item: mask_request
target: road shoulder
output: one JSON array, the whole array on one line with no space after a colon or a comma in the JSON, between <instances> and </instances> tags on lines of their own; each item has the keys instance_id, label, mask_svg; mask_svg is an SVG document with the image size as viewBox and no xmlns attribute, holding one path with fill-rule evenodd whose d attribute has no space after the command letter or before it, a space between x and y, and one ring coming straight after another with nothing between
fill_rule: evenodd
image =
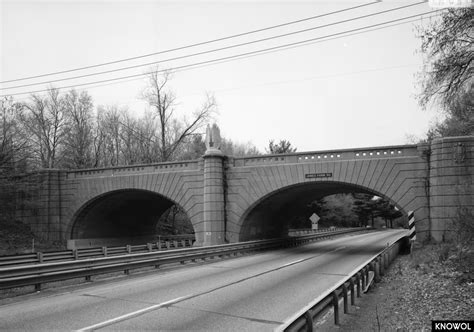
<instances>
[{"instance_id":1,"label":"road shoulder","mask_svg":"<svg viewBox=\"0 0 474 332\"><path fill-rule=\"evenodd\" d=\"M349 314L341 314L341 326L334 326L332 314L316 323L315 328L321 331L431 331L431 320L460 320L474 319L474 283L472 279L472 262L467 263L468 271L461 271L452 264L453 257L442 258L443 250L442 245L428 245L420 249L416 249L412 255L398 256L391 265L381 282L374 285L372 289L361 298L356 300L356 306L349 306Z\"/></svg>"}]
</instances>

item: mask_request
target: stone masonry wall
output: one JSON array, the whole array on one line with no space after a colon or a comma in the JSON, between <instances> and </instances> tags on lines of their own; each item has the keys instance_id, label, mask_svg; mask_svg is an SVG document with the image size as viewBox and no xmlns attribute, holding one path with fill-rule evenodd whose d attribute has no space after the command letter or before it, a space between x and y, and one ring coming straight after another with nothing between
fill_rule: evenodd
<instances>
[{"instance_id":1,"label":"stone masonry wall","mask_svg":"<svg viewBox=\"0 0 474 332\"><path fill-rule=\"evenodd\" d=\"M474 137L454 137L434 140L431 145L430 168L430 181L429 185L431 226L430 230L431 236L435 241L441 241L454 238L457 227L456 221L463 208L474 213L474 191L473 187L474 181Z\"/></svg>"}]
</instances>

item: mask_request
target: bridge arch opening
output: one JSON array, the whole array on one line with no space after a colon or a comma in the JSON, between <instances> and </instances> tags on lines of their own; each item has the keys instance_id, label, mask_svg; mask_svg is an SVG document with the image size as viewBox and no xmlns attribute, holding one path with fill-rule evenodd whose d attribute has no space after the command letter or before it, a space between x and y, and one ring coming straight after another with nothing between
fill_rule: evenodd
<instances>
[{"instance_id":1,"label":"bridge arch opening","mask_svg":"<svg viewBox=\"0 0 474 332\"><path fill-rule=\"evenodd\" d=\"M293 185L279 189L267 195L256 202L242 215L240 224L242 225L239 240L244 241L287 236L289 228L291 228L291 222L295 216L300 216L305 218L310 226L309 218L313 212L307 207L311 203L326 197L338 194L365 194L379 197L393 205L402 215L406 217L407 213L395 202L390 198L379 192L357 185L342 182L330 181L326 182L311 182Z\"/></svg>"},{"instance_id":2,"label":"bridge arch opening","mask_svg":"<svg viewBox=\"0 0 474 332\"><path fill-rule=\"evenodd\" d=\"M193 226L182 208L175 202L157 193L145 190L133 189L127 189L109 192L94 198L82 206L73 217L72 228L70 232L71 239L77 240L82 239L104 239L104 246L108 240L112 244L122 245L129 244L142 244L154 240L160 235L165 235L194 232ZM169 225L163 225L166 218L173 218L173 222Z\"/></svg>"}]
</instances>

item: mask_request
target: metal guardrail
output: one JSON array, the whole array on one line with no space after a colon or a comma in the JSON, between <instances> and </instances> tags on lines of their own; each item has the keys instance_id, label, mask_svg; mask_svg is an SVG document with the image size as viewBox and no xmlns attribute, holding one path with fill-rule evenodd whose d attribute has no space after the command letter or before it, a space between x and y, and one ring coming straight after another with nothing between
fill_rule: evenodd
<instances>
[{"instance_id":1,"label":"metal guardrail","mask_svg":"<svg viewBox=\"0 0 474 332\"><path fill-rule=\"evenodd\" d=\"M194 260L235 255L252 251L273 249L300 245L336 235L367 230L363 228L352 228L317 234L279 239L263 240L213 246L188 248L166 251L155 251L116 256L109 256L97 258L91 258L69 261L46 262L42 264L36 264L0 267L0 289L4 289L34 285L36 290L41 290L41 284L51 282L83 277L89 282L92 276L101 274L122 271L127 275L131 269L135 269L152 266L157 268L161 265L175 263L183 263Z\"/></svg>"},{"instance_id":2,"label":"metal guardrail","mask_svg":"<svg viewBox=\"0 0 474 332\"><path fill-rule=\"evenodd\" d=\"M0 267L29 264L35 264L59 261L66 261L82 259L104 257L116 255L122 255L155 251L169 250L190 247L192 247L194 242L194 237L188 237L186 238L182 237L174 237L166 238L156 242L139 245L116 246L108 247L83 248L63 251L41 252L26 254L4 256L0 256Z\"/></svg>"},{"instance_id":3,"label":"metal guardrail","mask_svg":"<svg viewBox=\"0 0 474 332\"><path fill-rule=\"evenodd\" d=\"M369 274L373 274L373 280L378 283L391 262L398 254L402 247L402 243L407 241L406 236L401 238L391 245L387 247L382 251L359 266L350 273L348 277L339 282L286 321L286 323L277 328L276 331L294 332L297 331L313 331L314 320L320 317L332 308L334 312L334 323L339 326L340 316L339 302L342 298L343 304L343 313L349 313L349 293L351 305L355 305L355 297L361 298L361 289L367 289L370 285L370 281Z\"/></svg>"}]
</instances>

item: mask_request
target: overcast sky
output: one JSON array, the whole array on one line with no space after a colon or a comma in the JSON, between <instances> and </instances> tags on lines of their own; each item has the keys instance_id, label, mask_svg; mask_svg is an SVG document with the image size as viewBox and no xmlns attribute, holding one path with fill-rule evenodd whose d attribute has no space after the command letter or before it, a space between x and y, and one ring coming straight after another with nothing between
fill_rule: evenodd
<instances>
[{"instance_id":1,"label":"overcast sky","mask_svg":"<svg viewBox=\"0 0 474 332\"><path fill-rule=\"evenodd\" d=\"M203 100L206 92L214 93L219 105L219 114L216 119L223 136L242 143L250 141L263 151L270 139L287 139L301 151L407 144L407 135L422 136L436 115L434 111L421 111L414 96L419 92L415 77L422 67L422 56L414 22L342 37L340 33L433 10L425 3L386 13L339 24L333 23L416 3L416 1L385 1L356 9L222 41L85 70L2 84L1 95L44 90L47 84L8 89L14 86L54 80L169 59L325 25L332 25L248 45L160 63L160 69L174 68L317 38L316 41L274 52L188 68L174 73L171 85L177 96L179 116L189 115ZM357 1L153 1L0 1L1 21L1 57L0 80L4 81L56 72L149 54L255 30L369 3ZM146 82L143 76L76 88L88 90L96 105L115 104L128 107L139 117L147 106L138 97ZM57 88L145 73L149 66L89 77L51 83ZM427 16L417 19L417 26L429 23ZM14 96L22 101L28 94ZM320 39L333 35L329 40Z\"/></svg>"}]
</instances>

